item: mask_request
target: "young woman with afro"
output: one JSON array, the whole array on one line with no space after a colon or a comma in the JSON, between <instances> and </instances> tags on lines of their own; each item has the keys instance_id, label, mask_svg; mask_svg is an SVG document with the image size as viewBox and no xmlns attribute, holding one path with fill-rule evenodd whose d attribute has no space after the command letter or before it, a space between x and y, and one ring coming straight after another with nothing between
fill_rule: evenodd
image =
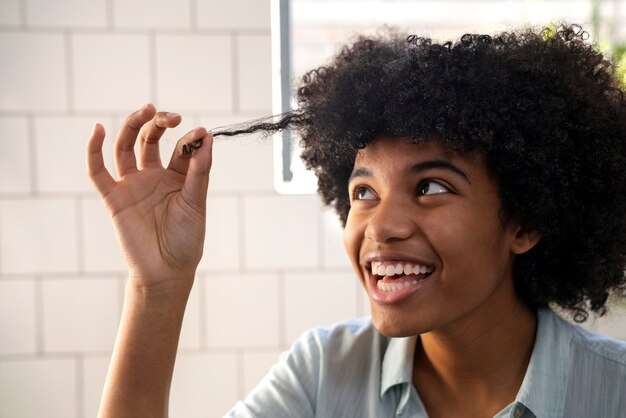
<instances>
[{"instance_id":1,"label":"young woman with afro","mask_svg":"<svg viewBox=\"0 0 626 418\"><path fill-rule=\"evenodd\" d=\"M591 311L603 315L609 300L624 297L626 282L626 98L611 61L586 42L586 33L576 26L564 24L555 30L518 30L491 36L466 34L456 41L443 43L391 31L347 45L328 65L305 74L298 90L298 109L272 121L214 133L270 132L289 127L300 132L304 163L317 174L320 196L336 210L345 227L345 248L371 303L371 316L309 331L300 338L254 390L227 415L234 417L626 417L626 343L592 333L560 318L554 309L582 323ZM170 383L184 309L203 248L206 198L213 135L200 127L183 136L167 168L158 159L158 139L165 129L178 125L181 117L146 106L129 116L116 141L115 156L120 179L114 181L102 161L103 128L97 123L88 146L89 173L110 212L130 268L124 310L99 417L166 417ZM132 149L139 142L138 156Z\"/></svg>"}]
</instances>

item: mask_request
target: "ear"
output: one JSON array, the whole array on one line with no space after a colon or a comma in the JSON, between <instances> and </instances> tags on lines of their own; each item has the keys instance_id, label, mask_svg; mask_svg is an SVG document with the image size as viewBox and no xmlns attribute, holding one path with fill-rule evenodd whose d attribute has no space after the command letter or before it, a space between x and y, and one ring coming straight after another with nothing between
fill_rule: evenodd
<instances>
[{"instance_id":1,"label":"ear","mask_svg":"<svg viewBox=\"0 0 626 418\"><path fill-rule=\"evenodd\" d=\"M515 233L511 247L511 251L515 254L519 255L523 254L527 252L531 249L539 242L541 238L540 234L534 226L527 224L523 225L517 225L517 229Z\"/></svg>"}]
</instances>

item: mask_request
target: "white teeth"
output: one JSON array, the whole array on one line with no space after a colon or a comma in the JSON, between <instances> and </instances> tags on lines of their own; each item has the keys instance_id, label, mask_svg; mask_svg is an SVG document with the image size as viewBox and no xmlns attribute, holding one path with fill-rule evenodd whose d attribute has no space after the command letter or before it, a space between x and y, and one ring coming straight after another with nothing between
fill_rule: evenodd
<instances>
[{"instance_id":1,"label":"white teeth","mask_svg":"<svg viewBox=\"0 0 626 418\"><path fill-rule=\"evenodd\" d=\"M380 279L377 283L377 287L381 290L385 292L390 292L397 291L410 286L417 284L417 280L413 280L402 283L391 282L389 283L384 282Z\"/></svg>"},{"instance_id":2,"label":"white teeth","mask_svg":"<svg viewBox=\"0 0 626 418\"><path fill-rule=\"evenodd\" d=\"M430 266L409 263L385 262L376 261L371 264L372 275L392 277L398 275L410 275L412 274L417 275L427 273L431 273L433 270Z\"/></svg>"}]
</instances>

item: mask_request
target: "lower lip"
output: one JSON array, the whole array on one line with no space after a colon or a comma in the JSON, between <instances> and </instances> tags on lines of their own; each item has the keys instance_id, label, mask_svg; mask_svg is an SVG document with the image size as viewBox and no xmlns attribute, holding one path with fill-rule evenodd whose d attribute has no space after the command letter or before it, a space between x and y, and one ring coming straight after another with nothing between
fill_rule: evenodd
<instances>
[{"instance_id":1,"label":"lower lip","mask_svg":"<svg viewBox=\"0 0 626 418\"><path fill-rule=\"evenodd\" d=\"M384 291L378 288L377 283L379 279L370 276L369 285L372 299L377 302L383 304L395 304L403 301L409 298L418 291L430 282L432 275L431 275L418 279L418 276L405 276L407 280L417 279L417 283L413 285L394 291Z\"/></svg>"}]
</instances>

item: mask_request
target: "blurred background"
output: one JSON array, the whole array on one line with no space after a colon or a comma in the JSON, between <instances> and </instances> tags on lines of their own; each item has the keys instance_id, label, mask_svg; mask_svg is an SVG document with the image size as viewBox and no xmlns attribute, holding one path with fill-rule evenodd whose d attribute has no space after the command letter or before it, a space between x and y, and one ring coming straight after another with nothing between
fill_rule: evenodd
<instances>
[{"instance_id":1,"label":"blurred background","mask_svg":"<svg viewBox=\"0 0 626 418\"><path fill-rule=\"evenodd\" d=\"M123 302L125 268L107 214L85 175L84 148L94 122L101 122L108 131L107 152L125 115L148 102L183 115L182 126L166 133L162 141L164 161L169 158L177 138L197 125L214 127L272 114L272 79L278 68L272 66L271 0L0 0L0 418L83 418L95 416ZM313 193L282 195L274 190L275 157L271 144L251 136L216 143L209 197L209 224L205 252L187 310L173 382L170 417L219 417L252 388L279 356L306 328L369 313L368 303L344 255L340 224ZM622 61L626 42L626 1L486 1L315 1L291 0L291 73L296 76L321 63L355 32L370 32L384 22L438 38L458 38L463 32L494 32L520 25L566 20L581 23L603 50ZM587 326L626 340L626 312L618 306L610 315Z\"/></svg>"}]
</instances>

